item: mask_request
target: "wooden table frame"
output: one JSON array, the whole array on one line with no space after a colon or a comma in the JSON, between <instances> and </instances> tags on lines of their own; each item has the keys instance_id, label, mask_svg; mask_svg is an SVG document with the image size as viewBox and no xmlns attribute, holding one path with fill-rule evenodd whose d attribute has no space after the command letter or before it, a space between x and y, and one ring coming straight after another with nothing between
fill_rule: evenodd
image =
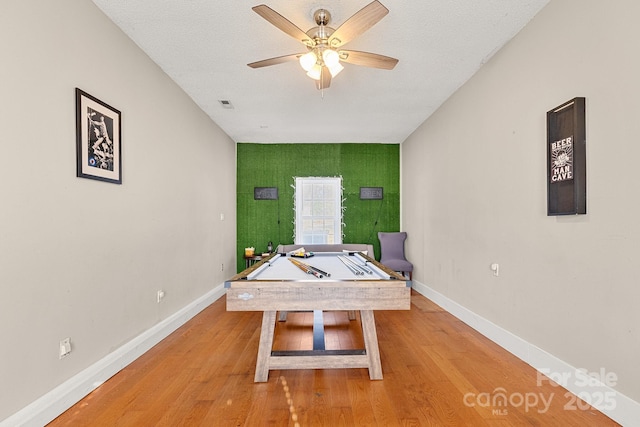
<instances>
[{"instance_id":1,"label":"wooden table frame","mask_svg":"<svg viewBox=\"0 0 640 427\"><path fill-rule=\"evenodd\" d=\"M271 260L273 256L267 258L235 276L224 284L227 288L227 311L263 311L260 339L256 363L255 382L267 382L269 370L305 369L368 368L370 380L379 380L383 378L373 310L410 310L410 296L411 282L367 256L360 254L376 267L389 276L389 280L326 280L322 281L310 280L246 280L247 275L259 268L262 264ZM300 351L272 351L277 311L306 311L318 312L341 310L360 310L365 349L353 350L329 350L319 349Z\"/></svg>"},{"instance_id":2,"label":"wooden table frame","mask_svg":"<svg viewBox=\"0 0 640 427\"><path fill-rule=\"evenodd\" d=\"M258 352L254 382L267 382L269 370L302 369L366 368L368 368L370 380L379 380L383 378L373 310L360 310L365 349L343 350L272 351L276 316L276 311L265 311L263 315L260 340Z\"/></svg>"}]
</instances>

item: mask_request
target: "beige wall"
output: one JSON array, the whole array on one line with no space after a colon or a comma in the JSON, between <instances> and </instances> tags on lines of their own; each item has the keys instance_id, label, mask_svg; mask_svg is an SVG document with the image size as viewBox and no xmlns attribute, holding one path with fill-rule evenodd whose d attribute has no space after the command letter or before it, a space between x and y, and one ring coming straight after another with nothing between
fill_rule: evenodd
<instances>
[{"instance_id":1,"label":"beige wall","mask_svg":"<svg viewBox=\"0 0 640 427\"><path fill-rule=\"evenodd\" d=\"M465 307L575 367L595 371L603 369L619 376L615 389L640 402L640 326L638 263L640 232L638 217L640 134L640 57L638 53L640 3L634 0L603 1L597 0L553 0L536 18L402 144L403 227L409 234L406 253L415 264L414 278ZM587 97L587 216L550 217L546 215L546 112L576 96ZM500 263L500 276L493 277L489 264Z\"/></svg>"},{"instance_id":2,"label":"beige wall","mask_svg":"<svg viewBox=\"0 0 640 427\"><path fill-rule=\"evenodd\" d=\"M223 282L228 271L221 271L221 264L235 267L235 145L155 64L88 0L4 0L0 12L0 332L0 421L17 411ZM75 86L122 110L123 185L116 185L75 177ZM58 341L71 336L73 353L60 361L58 357ZM166 291L165 301L156 304L156 290Z\"/></svg>"}]
</instances>

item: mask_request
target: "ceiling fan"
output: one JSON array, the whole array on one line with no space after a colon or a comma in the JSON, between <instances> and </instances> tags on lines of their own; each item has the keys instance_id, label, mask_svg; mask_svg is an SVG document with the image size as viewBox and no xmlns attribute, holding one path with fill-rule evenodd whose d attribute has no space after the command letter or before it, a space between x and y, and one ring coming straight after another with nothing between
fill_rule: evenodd
<instances>
[{"instance_id":1,"label":"ceiling fan","mask_svg":"<svg viewBox=\"0 0 640 427\"><path fill-rule=\"evenodd\" d=\"M319 9L314 14L314 19L317 25L305 32L281 15L264 4L251 8L266 20L287 34L303 43L307 48L307 52L298 53L266 59L248 64L249 67L258 68L274 65L294 60L298 60L308 76L315 80L317 88L321 90L329 87L332 79L344 68L341 62L364 66L392 70L399 60L387 56L366 52L342 49L341 47L373 26L388 14L389 10L379 2L375 0L357 12L336 29L328 26L331 16L327 9Z\"/></svg>"}]
</instances>

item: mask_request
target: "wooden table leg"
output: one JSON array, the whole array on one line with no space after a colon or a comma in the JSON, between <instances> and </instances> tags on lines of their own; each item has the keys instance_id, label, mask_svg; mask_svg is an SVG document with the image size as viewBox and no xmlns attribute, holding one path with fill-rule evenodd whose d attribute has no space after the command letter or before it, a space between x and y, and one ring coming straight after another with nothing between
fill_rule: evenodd
<instances>
[{"instance_id":1,"label":"wooden table leg","mask_svg":"<svg viewBox=\"0 0 640 427\"><path fill-rule=\"evenodd\" d=\"M275 325L276 311L265 311L263 315L259 345L255 373L254 382L265 382L268 380L269 368L269 357L270 359L273 344Z\"/></svg>"},{"instance_id":2,"label":"wooden table leg","mask_svg":"<svg viewBox=\"0 0 640 427\"><path fill-rule=\"evenodd\" d=\"M371 380L383 379L376 329L373 310L361 310L361 319L363 331L365 346L369 367L369 374Z\"/></svg>"}]
</instances>

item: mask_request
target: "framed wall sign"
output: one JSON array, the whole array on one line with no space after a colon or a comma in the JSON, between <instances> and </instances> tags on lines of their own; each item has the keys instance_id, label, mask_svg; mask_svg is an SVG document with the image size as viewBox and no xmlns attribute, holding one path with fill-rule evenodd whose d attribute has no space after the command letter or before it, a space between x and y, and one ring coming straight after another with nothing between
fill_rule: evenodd
<instances>
[{"instance_id":1,"label":"framed wall sign","mask_svg":"<svg viewBox=\"0 0 640 427\"><path fill-rule=\"evenodd\" d=\"M121 150L121 112L81 90L76 87L76 138L77 176L92 179L119 184L122 183L121 167L122 163Z\"/></svg>"},{"instance_id":2,"label":"framed wall sign","mask_svg":"<svg viewBox=\"0 0 640 427\"><path fill-rule=\"evenodd\" d=\"M547 172L548 216L586 214L586 140L585 97L577 97L547 112Z\"/></svg>"},{"instance_id":3,"label":"framed wall sign","mask_svg":"<svg viewBox=\"0 0 640 427\"><path fill-rule=\"evenodd\" d=\"M360 199L365 200L379 200L383 199L383 187L360 187Z\"/></svg>"},{"instance_id":4,"label":"framed wall sign","mask_svg":"<svg viewBox=\"0 0 640 427\"><path fill-rule=\"evenodd\" d=\"M278 187L254 187L254 200L278 200Z\"/></svg>"}]
</instances>

